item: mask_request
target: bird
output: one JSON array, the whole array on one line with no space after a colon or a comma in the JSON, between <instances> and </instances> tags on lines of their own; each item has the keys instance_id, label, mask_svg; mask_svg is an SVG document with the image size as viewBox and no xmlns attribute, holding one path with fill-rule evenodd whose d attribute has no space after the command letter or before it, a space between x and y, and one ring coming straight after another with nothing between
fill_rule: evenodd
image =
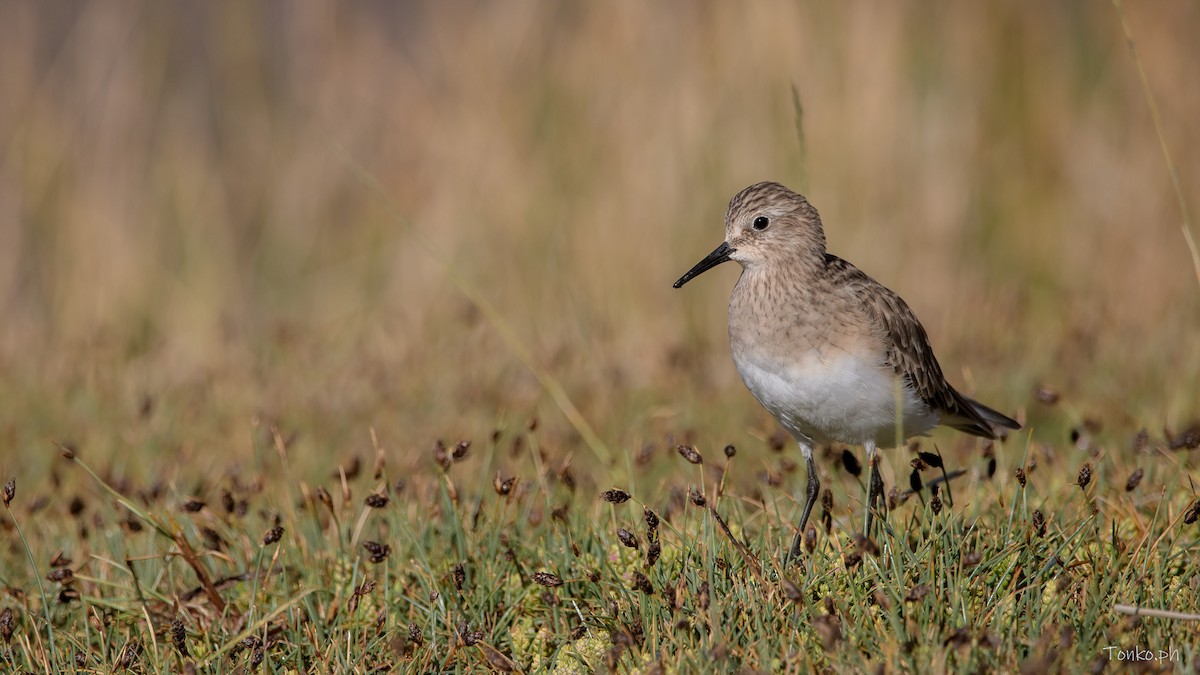
<instances>
[{"instance_id":1,"label":"bird","mask_svg":"<svg viewBox=\"0 0 1200 675\"><path fill-rule=\"evenodd\" d=\"M827 252L823 225L818 212L804 196L776 182L759 182L740 191L730 200L725 216L725 240L673 284L677 290L703 272L732 260L743 269L732 291L728 309L730 346L734 364L746 387L798 443L806 463L808 477L805 506L784 564L800 556L803 533L820 489L813 458L814 446L838 443L864 447L870 469L863 536L870 536L874 504L882 500L883 484L878 468L877 449L893 448L942 425L986 439L998 439L1003 431L1021 429L1015 420L958 392L945 378L924 328L904 299L845 260Z\"/></svg>"}]
</instances>

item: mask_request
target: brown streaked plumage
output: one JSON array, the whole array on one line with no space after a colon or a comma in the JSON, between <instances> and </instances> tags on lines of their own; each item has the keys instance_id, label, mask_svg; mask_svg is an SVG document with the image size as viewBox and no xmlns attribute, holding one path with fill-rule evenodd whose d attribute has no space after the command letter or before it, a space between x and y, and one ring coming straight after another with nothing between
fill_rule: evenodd
<instances>
[{"instance_id":1,"label":"brown streaked plumage","mask_svg":"<svg viewBox=\"0 0 1200 675\"><path fill-rule=\"evenodd\" d=\"M846 261L826 252L824 233L819 214L804 197L779 184L767 182L748 186L730 201L725 220L726 240L674 284L676 289L705 270L732 259L744 268L731 295L729 308L731 349L738 371L753 394L799 442L809 468L808 496L789 558L796 556L819 486L812 457L813 445L835 442L864 445L871 469L865 526L869 533L873 505L883 494L874 450L943 425L985 438L997 438L997 428L1019 429L1019 425L1008 417L960 394L946 380L920 321L900 297Z\"/></svg>"}]
</instances>

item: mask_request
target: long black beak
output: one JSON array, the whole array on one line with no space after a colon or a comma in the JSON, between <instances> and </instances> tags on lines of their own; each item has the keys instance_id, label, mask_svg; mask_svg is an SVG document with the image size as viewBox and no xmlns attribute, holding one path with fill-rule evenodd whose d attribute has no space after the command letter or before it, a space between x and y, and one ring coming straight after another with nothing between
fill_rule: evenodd
<instances>
[{"instance_id":1,"label":"long black beak","mask_svg":"<svg viewBox=\"0 0 1200 675\"><path fill-rule=\"evenodd\" d=\"M711 268L730 260L730 256L736 249L732 248L726 242L722 242L718 247L693 267L672 285L677 289L681 287L690 280Z\"/></svg>"}]
</instances>

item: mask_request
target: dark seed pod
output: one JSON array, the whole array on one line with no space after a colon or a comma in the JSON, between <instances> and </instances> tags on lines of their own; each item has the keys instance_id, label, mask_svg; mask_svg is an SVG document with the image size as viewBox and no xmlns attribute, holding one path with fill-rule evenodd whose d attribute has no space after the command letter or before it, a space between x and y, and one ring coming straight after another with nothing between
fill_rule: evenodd
<instances>
[{"instance_id":1,"label":"dark seed pod","mask_svg":"<svg viewBox=\"0 0 1200 675\"><path fill-rule=\"evenodd\" d=\"M69 568L65 567L51 570L46 576L46 579L52 583L69 584L74 581L73 571Z\"/></svg>"},{"instance_id":2,"label":"dark seed pod","mask_svg":"<svg viewBox=\"0 0 1200 675\"><path fill-rule=\"evenodd\" d=\"M453 573L453 577L455 586L458 591L462 591L466 580L465 569L463 563L458 563L454 566Z\"/></svg>"},{"instance_id":3,"label":"dark seed pod","mask_svg":"<svg viewBox=\"0 0 1200 675\"><path fill-rule=\"evenodd\" d=\"M1025 470L1022 468L1017 468L1014 472L1014 475L1022 489L1026 487L1027 478Z\"/></svg>"},{"instance_id":4,"label":"dark seed pod","mask_svg":"<svg viewBox=\"0 0 1200 675\"><path fill-rule=\"evenodd\" d=\"M927 595L931 591L931 587L927 584L921 584L910 589L903 599L907 602L918 602Z\"/></svg>"},{"instance_id":5,"label":"dark seed pod","mask_svg":"<svg viewBox=\"0 0 1200 675\"><path fill-rule=\"evenodd\" d=\"M269 545L279 542L284 532L284 528L281 526L275 526L266 533L263 539L263 545Z\"/></svg>"},{"instance_id":6,"label":"dark seed pod","mask_svg":"<svg viewBox=\"0 0 1200 675\"><path fill-rule=\"evenodd\" d=\"M3 503L7 508L15 497L15 488L16 490L15 478L11 478L5 485L3 489Z\"/></svg>"},{"instance_id":7,"label":"dark seed pod","mask_svg":"<svg viewBox=\"0 0 1200 675\"><path fill-rule=\"evenodd\" d=\"M417 624L410 622L408 629L408 639L410 643L418 646L423 644L423 637L421 629Z\"/></svg>"},{"instance_id":8,"label":"dark seed pod","mask_svg":"<svg viewBox=\"0 0 1200 675\"><path fill-rule=\"evenodd\" d=\"M182 657L186 658L190 656L186 642L186 632L184 624L180 618L175 618L170 627L170 631L173 645Z\"/></svg>"},{"instance_id":9,"label":"dark seed pod","mask_svg":"<svg viewBox=\"0 0 1200 675\"><path fill-rule=\"evenodd\" d=\"M14 610L10 607L5 607L0 613L0 640L7 645L15 631L17 617Z\"/></svg>"},{"instance_id":10,"label":"dark seed pod","mask_svg":"<svg viewBox=\"0 0 1200 675\"><path fill-rule=\"evenodd\" d=\"M1132 449L1135 455L1142 452L1144 452L1149 442L1149 438L1147 430L1143 428L1136 433L1132 442Z\"/></svg>"},{"instance_id":11,"label":"dark seed pod","mask_svg":"<svg viewBox=\"0 0 1200 675\"><path fill-rule=\"evenodd\" d=\"M447 452L446 446L442 440L438 439L435 443L434 452L434 459L436 464L443 470L448 470L452 462L452 460Z\"/></svg>"},{"instance_id":12,"label":"dark seed pod","mask_svg":"<svg viewBox=\"0 0 1200 675\"><path fill-rule=\"evenodd\" d=\"M693 489L689 488L689 497L692 503L697 506L702 507L706 506L707 502L704 495Z\"/></svg>"},{"instance_id":13,"label":"dark seed pod","mask_svg":"<svg viewBox=\"0 0 1200 675\"><path fill-rule=\"evenodd\" d=\"M636 550L638 547L638 541L635 535L625 528L618 528L617 535L622 544L628 548Z\"/></svg>"},{"instance_id":14,"label":"dark seed pod","mask_svg":"<svg viewBox=\"0 0 1200 675\"><path fill-rule=\"evenodd\" d=\"M1032 515L1032 524L1036 535L1040 538L1044 537L1046 533L1046 522L1044 516L1040 510L1035 510Z\"/></svg>"},{"instance_id":15,"label":"dark seed pod","mask_svg":"<svg viewBox=\"0 0 1200 675\"><path fill-rule=\"evenodd\" d=\"M558 587L563 585L563 580L556 575L548 572L534 572L531 577L534 582L540 585L550 587Z\"/></svg>"},{"instance_id":16,"label":"dark seed pod","mask_svg":"<svg viewBox=\"0 0 1200 675\"><path fill-rule=\"evenodd\" d=\"M370 508L377 509L385 507L389 502L389 498L383 494L374 493L367 496L364 503Z\"/></svg>"},{"instance_id":17,"label":"dark seed pod","mask_svg":"<svg viewBox=\"0 0 1200 675\"><path fill-rule=\"evenodd\" d=\"M654 533L659 526L659 519L656 513L645 506L643 515L649 532Z\"/></svg>"},{"instance_id":18,"label":"dark seed pod","mask_svg":"<svg viewBox=\"0 0 1200 675\"><path fill-rule=\"evenodd\" d=\"M1144 476L1144 470L1139 466L1131 475L1128 479L1125 488L1127 492L1130 492L1137 488Z\"/></svg>"},{"instance_id":19,"label":"dark seed pod","mask_svg":"<svg viewBox=\"0 0 1200 675\"><path fill-rule=\"evenodd\" d=\"M511 477L504 479L499 472L497 472L493 485L495 492L500 496L506 496L510 494L516 481L516 477Z\"/></svg>"},{"instance_id":20,"label":"dark seed pod","mask_svg":"<svg viewBox=\"0 0 1200 675\"><path fill-rule=\"evenodd\" d=\"M923 482L918 469L914 468L911 473L909 479L911 492L915 493L920 492L923 487Z\"/></svg>"},{"instance_id":21,"label":"dark seed pod","mask_svg":"<svg viewBox=\"0 0 1200 675\"><path fill-rule=\"evenodd\" d=\"M803 544L806 551L810 554L814 552L816 545L816 530L810 523L805 532L803 538Z\"/></svg>"},{"instance_id":22,"label":"dark seed pod","mask_svg":"<svg viewBox=\"0 0 1200 675\"><path fill-rule=\"evenodd\" d=\"M1196 500L1185 513L1183 520L1185 524L1194 524L1200 517L1200 500Z\"/></svg>"},{"instance_id":23,"label":"dark seed pod","mask_svg":"<svg viewBox=\"0 0 1200 675\"><path fill-rule=\"evenodd\" d=\"M724 453L727 458L731 459L735 456L737 451L735 446L731 444L725 446Z\"/></svg>"},{"instance_id":24,"label":"dark seed pod","mask_svg":"<svg viewBox=\"0 0 1200 675\"><path fill-rule=\"evenodd\" d=\"M315 495L318 501L319 501L328 509L332 510L333 506L332 498L329 492L322 486L318 486L315 491Z\"/></svg>"},{"instance_id":25,"label":"dark seed pod","mask_svg":"<svg viewBox=\"0 0 1200 675\"><path fill-rule=\"evenodd\" d=\"M924 452L919 452L918 456L926 465L936 468L944 468L943 460L939 454Z\"/></svg>"},{"instance_id":26,"label":"dark seed pod","mask_svg":"<svg viewBox=\"0 0 1200 675\"><path fill-rule=\"evenodd\" d=\"M930 507L935 516L940 514L943 507L943 503L940 497L940 493L935 489L930 500Z\"/></svg>"},{"instance_id":27,"label":"dark seed pod","mask_svg":"<svg viewBox=\"0 0 1200 675\"><path fill-rule=\"evenodd\" d=\"M861 534L856 534L854 540L857 548L860 552L876 556L880 553L877 544L871 538Z\"/></svg>"},{"instance_id":28,"label":"dark seed pod","mask_svg":"<svg viewBox=\"0 0 1200 675\"><path fill-rule=\"evenodd\" d=\"M655 590L652 584L646 576L640 572L635 570L633 573L634 581L634 588L648 595L654 595Z\"/></svg>"},{"instance_id":29,"label":"dark seed pod","mask_svg":"<svg viewBox=\"0 0 1200 675\"><path fill-rule=\"evenodd\" d=\"M856 455L848 449L843 449L841 455L841 462L844 469L850 474L855 477L859 477L862 472L862 467Z\"/></svg>"},{"instance_id":30,"label":"dark seed pod","mask_svg":"<svg viewBox=\"0 0 1200 675\"><path fill-rule=\"evenodd\" d=\"M604 501L615 504L620 504L630 500L630 495L626 492L619 489L611 489L601 493L600 497Z\"/></svg>"},{"instance_id":31,"label":"dark seed pod","mask_svg":"<svg viewBox=\"0 0 1200 675\"><path fill-rule=\"evenodd\" d=\"M658 560L661 554L661 545L657 538L650 540L648 546L646 564L647 567L652 567Z\"/></svg>"},{"instance_id":32,"label":"dark seed pod","mask_svg":"<svg viewBox=\"0 0 1200 675\"><path fill-rule=\"evenodd\" d=\"M1092 476L1092 468L1090 463L1086 463L1080 468L1077 482L1080 488L1086 490L1087 485L1090 483Z\"/></svg>"},{"instance_id":33,"label":"dark seed pod","mask_svg":"<svg viewBox=\"0 0 1200 675\"><path fill-rule=\"evenodd\" d=\"M220 495L220 500L222 507L226 514L232 514L234 511L236 506L234 498L230 490L226 488L222 488Z\"/></svg>"},{"instance_id":34,"label":"dark seed pod","mask_svg":"<svg viewBox=\"0 0 1200 675\"><path fill-rule=\"evenodd\" d=\"M363 546L369 554L368 559L370 563L377 564L383 562L390 554L390 545L372 541L365 541Z\"/></svg>"},{"instance_id":35,"label":"dark seed pod","mask_svg":"<svg viewBox=\"0 0 1200 675\"><path fill-rule=\"evenodd\" d=\"M1036 388L1034 394L1035 398L1038 402L1048 406L1053 405L1059 401L1059 393L1051 389L1048 386L1042 385Z\"/></svg>"},{"instance_id":36,"label":"dark seed pod","mask_svg":"<svg viewBox=\"0 0 1200 675\"><path fill-rule=\"evenodd\" d=\"M469 454L471 445L471 441L467 440L462 440L457 443L452 452L452 460L455 462L463 461Z\"/></svg>"},{"instance_id":37,"label":"dark seed pod","mask_svg":"<svg viewBox=\"0 0 1200 675\"><path fill-rule=\"evenodd\" d=\"M686 445L678 445L676 448L677 452L686 460L690 463L695 464L702 464L702 458L699 452L694 446Z\"/></svg>"},{"instance_id":38,"label":"dark seed pod","mask_svg":"<svg viewBox=\"0 0 1200 675\"><path fill-rule=\"evenodd\" d=\"M781 586L784 596L785 597L792 602L798 604L803 604L804 600L804 597L802 592L793 582L786 578L781 578Z\"/></svg>"}]
</instances>

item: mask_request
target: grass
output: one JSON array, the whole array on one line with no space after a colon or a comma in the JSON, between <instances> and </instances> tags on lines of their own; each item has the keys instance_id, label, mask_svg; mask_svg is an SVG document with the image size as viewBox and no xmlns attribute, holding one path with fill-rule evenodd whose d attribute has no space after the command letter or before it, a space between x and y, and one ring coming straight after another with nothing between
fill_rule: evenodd
<instances>
[{"instance_id":1,"label":"grass","mask_svg":"<svg viewBox=\"0 0 1200 675\"><path fill-rule=\"evenodd\" d=\"M1076 671L1108 665L1110 647L1176 650L1153 666L1178 669L1196 660L1194 633L1175 619L1116 615L1115 603L1193 612L1200 603L1200 537L1185 472L1173 470L1189 453L1151 441L1128 461L1089 441L1084 470L1018 436L991 448L997 464L1024 463L1024 475L988 474L989 459L977 454L949 497L893 493L887 529L872 541L856 537L861 484L829 453L825 497L803 562L784 571L780 561L800 506L792 497L802 477L785 453L687 448L694 465L666 442L639 451L615 487L572 467L570 454L549 450L538 424L504 425L481 442L431 446L414 469L395 470L388 446L333 467L319 485L293 478L287 443L277 431L261 435L263 466L240 469L198 491L171 485L114 485L87 464L86 453L63 449L56 475L86 486L75 500L56 497L11 513L12 524L37 522L35 566L21 563L16 540L5 563L5 659L13 670L118 669L217 672L239 668L331 672L618 671L791 670ZM50 580L50 603L40 600L35 575ZM889 455L891 467L900 467L908 451ZM926 466L923 483L941 475Z\"/></svg>"},{"instance_id":2,"label":"grass","mask_svg":"<svg viewBox=\"0 0 1200 675\"><path fill-rule=\"evenodd\" d=\"M0 9L0 308L0 484L12 480L0 519L0 670L20 672L531 672L1090 671L1132 665L1169 671L1197 668L1200 534L1196 480L1200 387L1196 263L1186 209L1197 193L1200 99L1184 84L1197 79L1196 6L1029 5L892 2L866 13L852 5L710 3L689 12L657 5L302 5L282 17L259 5L214 1L187 13L155 1L114 10L26 3ZM865 475L836 447L819 453L823 493L800 565L781 569L806 481L799 455L738 382L724 342L725 303L733 271L715 270L679 294L669 284L719 241L719 219L729 194L762 178L802 188L823 213L831 248L902 294L925 321L949 378L966 392L1020 419L1026 428L994 445L942 431L915 447L881 453L891 505L885 529L860 539ZM1150 650L1150 660L1131 665L1110 648ZM955 479L934 497L938 456Z\"/></svg>"}]
</instances>

